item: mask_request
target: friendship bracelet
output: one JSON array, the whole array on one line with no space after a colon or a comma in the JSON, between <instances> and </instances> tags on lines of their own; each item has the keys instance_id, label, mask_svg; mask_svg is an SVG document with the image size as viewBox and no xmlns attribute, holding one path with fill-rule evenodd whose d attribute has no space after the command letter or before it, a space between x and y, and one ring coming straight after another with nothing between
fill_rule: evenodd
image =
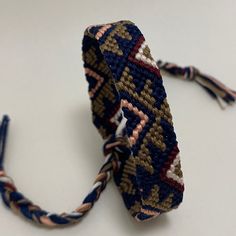
<instances>
[{"instance_id":1,"label":"friendship bracelet","mask_svg":"<svg viewBox=\"0 0 236 236\"><path fill-rule=\"evenodd\" d=\"M103 150L105 158L104 163L100 169L92 187L80 206L70 213L49 213L33 203L18 191L13 181L6 173L3 166L5 148L9 118L6 114L3 118L0 128L0 192L5 205L30 220L41 225L53 227L63 225L68 225L79 222L93 206L106 186L112 175L122 197L125 205L132 217L139 221L149 220L178 207L183 198L184 185L179 153L178 144L173 126L172 118L159 68L167 72L199 83L214 98L221 99L227 103L235 102L236 93L228 88L212 77L205 75L193 67L180 67L172 63L156 62L152 57L143 35L134 23L125 20L113 23L91 26L85 30L82 47L85 73L89 85L88 92L90 97L93 122L104 140Z\"/></svg>"}]
</instances>

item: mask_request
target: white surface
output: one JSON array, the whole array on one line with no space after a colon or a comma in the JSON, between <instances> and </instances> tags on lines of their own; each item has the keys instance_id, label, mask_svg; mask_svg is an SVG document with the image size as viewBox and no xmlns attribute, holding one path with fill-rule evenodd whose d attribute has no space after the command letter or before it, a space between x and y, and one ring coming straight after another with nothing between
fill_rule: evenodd
<instances>
[{"instance_id":1,"label":"white surface","mask_svg":"<svg viewBox=\"0 0 236 236\"><path fill-rule=\"evenodd\" d=\"M160 1L84 1L48 0L34 1L0 0L0 112L11 115L11 123L6 156L6 171L12 176L20 190L36 203L53 212L69 211L77 207L90 188L103 159L101 149L102 141L91 121L90 105L81 57L81 43L84 29L89 25L127 19L134 21L144 34L154 57L185 65L192 64L213 75L232 88L236 88L235 64L236 58L236 4L235 0ZM79 225L63 229L48 230L30 224L13 214L0 203L0 235L8 236L17 235L113 235L160 235L165 236L236 235L236 209L235 205L236 193L236 160L235 156L236 136L236 107L230 107L224 111L197 85L165 77L164 82L168 95L180 148L186 188L183 205L178 209L147 223L137 223L130 217L114 184L111 182L94 208Z\"/></svg>"}]
</instances>

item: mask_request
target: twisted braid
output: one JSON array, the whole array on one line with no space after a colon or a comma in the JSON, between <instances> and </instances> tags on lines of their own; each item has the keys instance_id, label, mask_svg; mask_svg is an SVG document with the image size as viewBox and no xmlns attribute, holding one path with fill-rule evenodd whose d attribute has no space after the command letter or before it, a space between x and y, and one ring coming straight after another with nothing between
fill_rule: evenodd
<instances>
[{"instance_id":1,"label":"twisted braid","mask_svg":"<svg viewBox=\"0 0 236 236\"><path fill-rule=\"evenodd\" d=\"M227 104L231 104L235 102L236 100L236 91L233 90L229 88L220 82L220 81L213 77L202 72L194 66L188 66L184 67L178 66L179 65L173 63L165 62L158 60L157 63L158 67L163 71L168 73L174 76L179 76L185 80L194 81L199 84L202 88L204 88L209 95L213 98L217 100L217 101L221 107L222 108L224 108L221 102L221 100Z\"/></svg>"},{"instance_id":2,"label":"twisted braid","mask_svg":"<svg viewBox=\"0 0 236 236\"><path fill-rule=\"evenodd\" d=\"M82 204L70 213L63 213L59 214L51 213L42 209L36 205L28 199L22 194L18 191L13 181L6 173L3 168L4 153L4 149L6 140L9 120L8 116L4 116L1 124L0 131L0 146L1 150L0 161L0 192L3 200L7 207L11 208L15 212L19 213L26 218L36 223L51 227L54 227L60 225L67 225L76 223L80 221L85 215L85 214L91 210L95 202L99 199L100 195L105 188L107 184L111 178L112 171L118 169L117 160L117 155L122 155L122 149L121 145L125 145L124 144L123 138L119 137L116 140L116 136L114 135L108 139L105 143L103 148L105 156L105 160L102 166L99 171L97 176L90 191L87 195L82 202Z\"/></svg>"}]
</instances>

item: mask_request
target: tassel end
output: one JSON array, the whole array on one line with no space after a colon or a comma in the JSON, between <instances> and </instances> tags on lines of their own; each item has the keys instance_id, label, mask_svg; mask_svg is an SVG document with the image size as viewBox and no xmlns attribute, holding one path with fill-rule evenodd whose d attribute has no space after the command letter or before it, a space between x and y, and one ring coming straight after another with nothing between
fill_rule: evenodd
<instances>
[{"instance_id":1,"label":"tassel end","mask_svg":"<svg viewBox=\"0 0 236 236\"><path fill-rule=\"evenodd\" d=\"M236 101L236 92L226 86L218 80L213 77L199 72L199 73L195 79L195 81L205 89L212 97L216 99L221 108L223 108L224 107L222 103L222 102L228 104L226 105L231 105L235 103Z\"/></svg>"},{"instance_id":2,"label":"tassel end","mask_svg":"<svg viewBox=\"0 0 236 236\"><path fill-rule=\"evenodd\" d=\"M223 102L227 104L227 105L231 105L235 103L236 101L236 91L233 90L229 88L222 83L220 81L213 77L203 73L195 67L193 66L181 67L173 63L165 62L158 60L157 62L157 66L162 70L174 76L177 76L183 79L197 82L200 86L204 88L209 95L218 102L219 106L223 109L225 108L223 104Z\"/></svg>"}]
</instances>

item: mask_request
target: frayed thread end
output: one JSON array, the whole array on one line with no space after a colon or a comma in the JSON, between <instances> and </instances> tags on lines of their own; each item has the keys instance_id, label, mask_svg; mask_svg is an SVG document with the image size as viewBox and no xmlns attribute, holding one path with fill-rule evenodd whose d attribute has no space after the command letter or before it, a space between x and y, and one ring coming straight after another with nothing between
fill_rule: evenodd
<instances>
[{"instance_id":1,"label":"frayed thread end","mask_svg":"<svg viewBox=\"0 0 236 236\"><path fill-rule=\"evenodd\" d=\"M209 75L203 73L195 67L193 66L181 67L173 63L165 62L158 60L156 65L160 68L159 69L172 75L175 76L179 77L185 80L194 81L198 83L212 98L216 100L222 109L226 108L223 106L223 102L227 104L228 105L230 105L236 102L236 91L232 90L215 78Z\"/></svg>"}]
</instances>

